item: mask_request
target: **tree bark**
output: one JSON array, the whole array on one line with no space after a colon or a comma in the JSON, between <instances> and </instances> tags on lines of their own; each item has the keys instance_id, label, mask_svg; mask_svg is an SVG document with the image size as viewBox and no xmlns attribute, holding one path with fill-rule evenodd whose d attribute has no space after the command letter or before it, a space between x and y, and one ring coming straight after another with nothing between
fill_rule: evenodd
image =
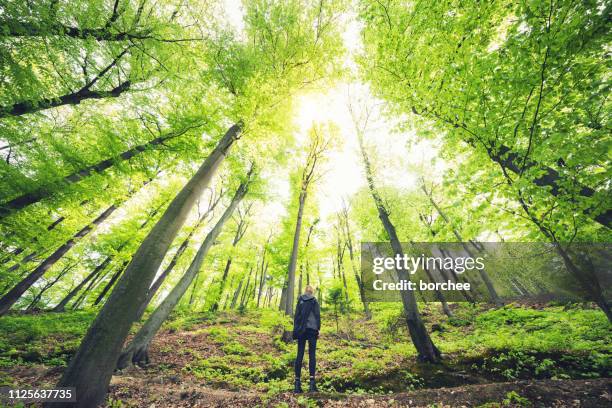
<instances>
[{"instance_id":1,"label":"tree bark","mask_svg":"<svg viewBox=\"0 0 612 408\"><path fill-rule=\"evenodd\" d=\"M244 280L244 278L242 278L239 282L239 283L237 287L234 292L230 306L231 311L232 310L235 309L236 304L240 295Z\"/></svg>"},{"instance_id":2,"label":"tree bark","mask_svg":"<svg viewBox=\"0 0 612 408\"><path fill-rule=\"evenodd\" d=\"M219 199L211 204L207 210L198 220L193 228L180 245L173 257L162 273L157 278L151 286L148 291L144 301L138 311L136 321L140 321L147 307L167 277L173 270L181 256L188 247L192 237L208 216L215 208L221 197L219 195Z\"/></svg>"},{"instance_id":3,"label":"tree bark","mask_svg":"<svg viewBox=\"0 0 612 408\"><path fill-rule=\"evenodd\" d=\"M85 28L74 27L56 23L50 24L23 23L18 21L13 20L5 21L0 22L8 31L6 35L13 37L37 37L64 36L84 40L92 38L98 41L115 41L142 40L155 38L150 34L145 31L141 32L116 32L112 31L107 27Z\"/></svg>"},{"instance_id":4,"label":"tree bark","mask_svg":"<svg viewBox=\"0 0 612 408\"><path fill-rule=\"evenodd\" d=\"M299 197L299 204L291 254L289 264L286 285L284 308L285 315L293 316L293 309L295 286L295 277L300 236L304 210L307 193L307 186L302 185L302 188Z\"/></svg>"},{"instance_id":5,"label":"tree bark","mask_svg":"<svg viewBox=\"0 0 612 408\"><path fill-rule=\"evenodd\" d=\"M418 360L435 363L440 361L441 357L441 353L433 343L421 318L415 296L413 291L402 290L400 293L404 310L406 317L406 321L411 338L418 354ZM378 215L389 238L394 254L401 257L404 253L402 248L394 226L389 218L387 210L375 186L370 164L363 143L363 136L358 132L359 142L369 189L378 211ZM410 280L410 276L406 270L396 268L399 280Z\"/></svg>"},{"instance_id":6,"label":"tree bark","mask_svg":"<svg viewBox=\"0 0 612 408\"><path fill-rule=\"evenodd\" d=\"M9 106L0 107L0 118L12 116L19 116L32 113L51 108L67 105L76 105L85 100L92 99L115 98L131 88L131 81L127 80L109 90L100 91L88 89L84 89L57 97L35 101L22 101Z\"/></svg>"},{"instance_id":7,"label":"tree bark","mask_svg":"<svg viewBox=\"0 0 612 408\"><path fill-rule=\"evenodd\" d=\"M138 309L144 300L148 289L168 249L196 201L201 195L225 157L230 148L241 132L240 125L233 125L220 140L217 145L192 178L173 200L161 218L149 233L134 255L125 272L83 339L80 348L69 364L58 384L59 387L76 387L79 391L79 398L76 405L72 403L60 404L59 406L83 408L93 407L103 402L114 369L122 346L137 315Z\"/></svg>"},{"instance_id":8,"label":"tree bark","mask_svg":"<svg viewBox=\"0 0 612 408\"><path fill-rule=\"evenodd\" d=\"M0 316L5 315L11 307L21 296L29 288L50 268L58 261L79 241L86 236L100 224L106 220L117 208L115 205L111 205L97 217L94 221L83 228L75 234L48 257L36 268L12 289L0 299Z\"/></svg>"},{"instance_id":9,"label":"tree bark","mask_svg":"<svg viewBox=\"0 0 612 408\"><path fill-rule=\"evenodd\" d=\"M183 296L198 273L208 252L219 235L223 227L247 192L252 175L249 171L249 179L241 184L233 197L231 202L213 228L207 235L190 265L177 284L168 295L150 316L129 344L122 353L117 363L117 368L121 369L133 364L148 363L148 354L147 352L149 344L163 323Z\"/></svg>"}]
</instances>

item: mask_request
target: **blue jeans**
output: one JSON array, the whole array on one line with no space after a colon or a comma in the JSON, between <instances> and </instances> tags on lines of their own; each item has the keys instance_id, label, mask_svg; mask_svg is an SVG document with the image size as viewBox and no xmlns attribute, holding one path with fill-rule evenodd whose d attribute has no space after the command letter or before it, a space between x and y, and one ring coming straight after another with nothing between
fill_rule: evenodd
<instances>
[{"instance_id":1,"label":"blue jeans","mask_svg":"<svg viewBox=\"0 0 612 408\"><path fill-rule=\"evenodd\" d=\"M316 330L306 329L305 333L297 339L298 349L297 354L295 362L295 378L300 380L301 376L301 371L305 349L306 341L308 341L309 365L309 374L311 377L315 377L316 359L316 348L317 338L318 334Z\"/></svg>"}]
</instances>

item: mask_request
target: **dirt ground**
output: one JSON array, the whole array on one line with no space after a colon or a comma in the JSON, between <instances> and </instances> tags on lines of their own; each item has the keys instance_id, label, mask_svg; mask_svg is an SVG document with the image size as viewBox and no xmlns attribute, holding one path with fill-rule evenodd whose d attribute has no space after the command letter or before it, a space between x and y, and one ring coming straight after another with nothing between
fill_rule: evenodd
<instances>
[{"instance_id":1,"label":"dirt ground","mask_svg":"<svg viewBox=\"0 0 612 408\"><path fill-rule=\"evenodd\" d=\"M488 403L503 401L509 392L514 391L530 401L524 405L512 402L503 406L568 407L602 408L612 406L612 379L580 380L555 380L523 381L466 386L451 388L429 389L383 396L354 396L321 394L303 394L302 398L291 393L280 394L269 400L263 395L245 392L232 392L202 387L192 383L173 383L173 379L156 378L146 382L137 377L113 377L111 388L111 396L134 406L152 407L274 407L284 402L290 407L304 406L304 397L315 401L317 406L328 407L474 407Z\"/></svg>"}]
</instances>

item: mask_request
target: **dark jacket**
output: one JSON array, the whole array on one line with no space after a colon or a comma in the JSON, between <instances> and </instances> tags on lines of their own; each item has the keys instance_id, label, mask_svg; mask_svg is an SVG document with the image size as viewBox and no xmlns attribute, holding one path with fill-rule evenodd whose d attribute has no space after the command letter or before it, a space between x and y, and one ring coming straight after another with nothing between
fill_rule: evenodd
<instances>
[{"instance_id":1,"label":"dark jacket","mask_svg":"<svg viewBox=\"0 0 612 408\"><path fill-rule=\"evenodd\" d=\"M320 307L315 297L309 294L304 294L299 297L294 316L293 339L297 339L303 336L307 329L317 330L317 333L320 329Z\"/></svg>"}]
</instances>

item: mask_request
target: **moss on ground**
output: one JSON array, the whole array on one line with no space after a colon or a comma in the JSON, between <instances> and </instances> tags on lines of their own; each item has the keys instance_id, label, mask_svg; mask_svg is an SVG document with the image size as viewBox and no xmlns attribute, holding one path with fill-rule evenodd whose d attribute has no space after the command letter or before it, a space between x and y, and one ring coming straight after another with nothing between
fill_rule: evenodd
<instances>
[{"instance_id":1,"label":"moss on ground","mask_svg":"<svg viewBox=\"0 0 612 408\"><path fill-rule=\"evenodd\" d=\"M578 307L572 308L557 306L534 308L511 305L498 309L489 309L462 304L453 304L454 317L450 319L440 313L439 308L432 304L423 307L423 316L432 333L432 338L445 355L444 363L439 365L419 364L415 362L415 351L408 338L398 305L394 304L373 305L373 319L368 321L356 312L342 318L338 332L325 311L322 316L324 325L317 348L319 387L322 391L361 394L384 394L424 388L532 378L594 378L610 376L611 329L604 315L596 309ZM141 374L189 377L202 384L232 390L248 390L275 394L291 387L295 344L282 342L282 332L291 328L291 320L276 311L260 310L243 313L221 312L217 314L178 312L167 322L151 348L152 364ZM92 311L27 315L11 315L0 318L0 363L3 373L0 380L4 385L19 381L7 370L30 366L64 366L78 346L80 340L96 313Z\"/></svg>"}]
</instances>

